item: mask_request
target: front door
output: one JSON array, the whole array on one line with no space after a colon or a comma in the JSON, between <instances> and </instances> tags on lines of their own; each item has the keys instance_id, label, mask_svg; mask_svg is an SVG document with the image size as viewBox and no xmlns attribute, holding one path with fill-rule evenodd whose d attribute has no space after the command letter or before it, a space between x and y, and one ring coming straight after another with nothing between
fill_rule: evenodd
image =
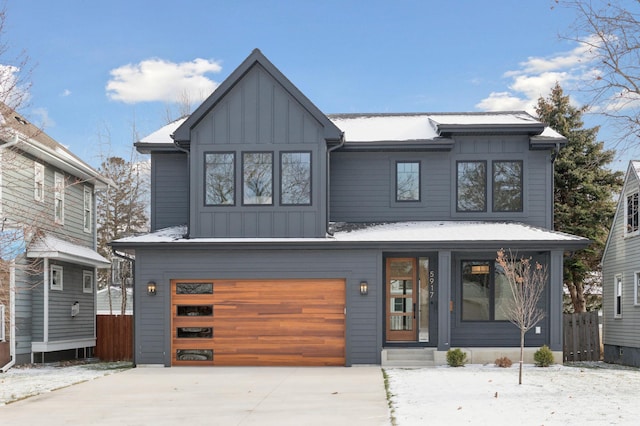
<instances>
[{"instance_id":1,"label":"front door","mask_svg":"<svg viewBox=\"0 0 640 426\"><path fill-rule=\"evenodd\" d=\"M416 258L387 258L386 264L386 341L417 341L417 322L416 309L417 283Z\"/></svg>"}]
</instances>

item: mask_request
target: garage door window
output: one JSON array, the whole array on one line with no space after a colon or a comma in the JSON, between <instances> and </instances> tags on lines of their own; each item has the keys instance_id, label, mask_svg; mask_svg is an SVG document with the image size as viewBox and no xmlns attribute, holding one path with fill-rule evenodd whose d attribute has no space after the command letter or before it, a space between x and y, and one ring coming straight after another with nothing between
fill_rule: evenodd
<instances>
[{"instance_id":1,"label":"garage door window","mask_svg":"<svg viewBox=\"0 0 640 426\"><path fill-rule=\"evenodd\" d=\"M177 316L213 316L213 305L178 305L177 308L177 313L176 311Z\"/></svg>"},{"instance_id":2,"label":"garage door window","mask_svg":"<svg viewBox=\"0 0 640 426\"><path fill-rule=\"evenodd\" d=\"M176 288L176 294L180 295L181 294L213 294L213 283L177 283Z\"/></svg>"},{"instance_id":3,"label":"garage door window","mask_svg":"<svg viewBox=\"0 0 640 426\"><path fill-rule=\"evenodd\" d=\"M213 361L213 350L209 349L178 349L176 352L176 359L179 361Z\"/></svg>"},{"instance_id":4,"label":"garage door window","mask_svg":"<svg viewBox=\"0 0 640 426\"><path fill-rule=\"evenodd\" d=\"M213 338L213 327L177 327L177 338Z\"/></svg>"}]
</instances>

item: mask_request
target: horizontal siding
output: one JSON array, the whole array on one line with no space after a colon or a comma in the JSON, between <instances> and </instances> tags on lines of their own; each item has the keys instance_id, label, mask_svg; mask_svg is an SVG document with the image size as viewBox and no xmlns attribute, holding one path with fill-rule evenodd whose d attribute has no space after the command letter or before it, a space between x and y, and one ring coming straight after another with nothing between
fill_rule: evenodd
<instances>
[{"instance_id":1,"label":"horizontal siding","mask_svg":"<svg viewBox=\"0 0 640 426\"><path fill-rule=\"evenodd\" d=\"M315 251L279 252L256 251L237 253L210 251L176 251L168 258L165 251L137 250L136 291L143 295L135 299L136 343L136 363L169 363L169 357L162 358L163 353L169 353L169 323L170 279L200 278L237 279L248 279L333 278L346 279L347 317L347 363L380 363L382 324L380 311L382 304L382 283L377 271L381 271L380 256L370 252L355 252L351 251L325 252ZM150 280L155 280L159 290L156 296L150 297L146 295L146 283ZM359 295L359 282L366 279L369 284L369 294L366 298ZM158 271L167 271L160 277Z\"/></svg>"},{"instance_id":2,"label":"horizontal siding","mask_svg":"<svg viewBox=\"0 0 640 426\"><path fill-rule=\"evenodd\" d=\"M605 344L619 346L640 348L640 305L634 305L634 278L635 272L640 272L640 236L625 237L624 233L625 225L625 217L624 210L626 202L626 196L638 191L638 182L632 174L627 180L617 208L617 213L611 228L607 250L605 254L602 267L603 273L603 339ZM623 288L622 297L622 318L615 318L615 278L618 274L622 275Z\"/></svg>"}]
</instances>

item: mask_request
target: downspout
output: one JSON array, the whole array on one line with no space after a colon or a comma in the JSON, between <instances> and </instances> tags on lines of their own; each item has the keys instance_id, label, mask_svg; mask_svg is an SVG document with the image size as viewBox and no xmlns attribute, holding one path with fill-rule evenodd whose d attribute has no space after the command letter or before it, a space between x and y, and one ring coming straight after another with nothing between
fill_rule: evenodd
<instances>
[{"instance_id":1,"label":"downspout","mask_svg":"<svg viewBox=\"0 0 640 426\"><path fill-rule=\"evenodd\" d=\"M12 260L9 272L9 294L10 299L9 303L10 317L9 337L10 341L10 360L7 364L0 368L0 372L4 373L10 369L11 367L15 365L16 352L15 331L15 260ZM2 327L5 324L0 324Z\"/></svg>"},{"instance_id":2,"label":"downspout","mask_svg":"<svg viewBox=\"0 0 640 426\"><path fill-rule=\"evenodd\" d=\"M188 150L179 146L178 142L174 140L174 146L180 151L184 152L187 156L188 178L187 182L188 186L187 190L189 202L187 204L187 216L186 233L183 237L186 239L190 239L190 223L191 219L190 214L191 210L190 205L191 205L190 198L191 178L190 167L191 169L190 160L190 150Z\"/></svg>"},{"instance_id":3,"label":"downspout","mask_svg":"<svg viewBox=\"0 0 640 426\"><path fill-rule=\"evenodd\" d=\"M326 234L333 237L333 234L330 229L330 181L330 154L334 151L343 147L345 143L344 132L341 132L339 142L339 144L327 150L326 171L327 178L326 201Z\"/></svg>"}]
</instances>

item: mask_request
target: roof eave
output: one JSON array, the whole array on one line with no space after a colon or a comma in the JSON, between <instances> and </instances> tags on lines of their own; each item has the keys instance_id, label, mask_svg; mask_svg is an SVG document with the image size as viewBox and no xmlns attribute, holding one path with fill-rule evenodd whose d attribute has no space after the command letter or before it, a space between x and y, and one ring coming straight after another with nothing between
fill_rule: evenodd
<instances>
[{"instance_id":1,"label":"roof eave","mask_svg":"<svg viewBox=\"0 0 640 426\"><path fill-rule=\"evenodd\" d=\"M387 140L359 142L352 142L346 141L343 147L340 148L339 151L412 151L449 151L453 148L455 141L449 138L437 138L435 139L428 139L393 141Z\"/></svg>"}]
</instances>

